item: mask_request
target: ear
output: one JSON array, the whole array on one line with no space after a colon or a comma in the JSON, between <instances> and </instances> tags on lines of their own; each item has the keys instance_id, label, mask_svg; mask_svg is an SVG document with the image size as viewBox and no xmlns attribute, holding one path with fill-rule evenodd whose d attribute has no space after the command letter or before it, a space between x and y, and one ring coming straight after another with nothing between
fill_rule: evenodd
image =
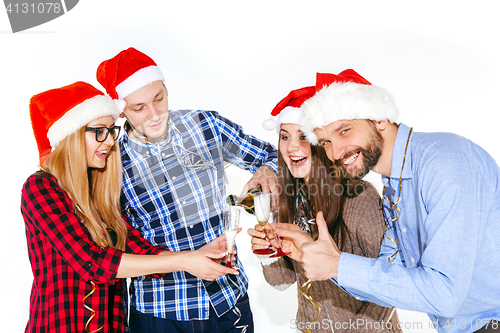
<instances>
[{"instance_id":1,"label":"ear","mask_svg":"<svg viewBox=\"0 0 500 333\"><path fill-rule=\"evenodd\" d=\"M166 94L167 98L168 96L168 91L166 87L164 82L161 83L163 84Z\"/></svg>"},{"instance_id":2,"label":"ear","mask_svg":"<svg viewBox=\"0 0 500 333\"><path fill-rule=\"evenodd\" d=\"M388 119L380 121L375 121L375 124L378 130L381 132L385 131L389 124L390 123Z\"/></svg>"},{"instance_id":3,"label":"ear","mask_svg":"<svg viewBox=\"0 0 500 333\"><path fill-rule=\"evenodd\" d=\"M121 113L120 113L119 117L121 118L125 118L125 116L123 112Z\"/></svg>"}]
</instances>

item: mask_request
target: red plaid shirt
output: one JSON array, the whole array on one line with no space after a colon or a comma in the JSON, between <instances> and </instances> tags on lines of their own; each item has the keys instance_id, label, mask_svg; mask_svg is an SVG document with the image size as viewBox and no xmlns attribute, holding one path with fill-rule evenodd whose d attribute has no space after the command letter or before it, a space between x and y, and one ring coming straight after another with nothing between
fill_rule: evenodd
<instances>
[{"instance_id":1,"label":"red plaid shirt","mask_svg":"<svg viewBox=\"0 0 500 333\"><path fill-rule=\"evenodd\" d=\"M25 223L29 256L34 277L30 301L30 314L26 332L85 332L86 324L92 315L91 309L95 310L95 315L88 325L88 332L124 332L124 300L123 296L124 280L115 278L123 252L110 248L100 248L92 239L87 229L74 213L74 204L67 194L58 186L57 181L51 174L40 171L27 178L22 190L21 210ZM162 250L151 245L134 229L128 226L127 252L139 254L159 254Z\"/></svg>"}]
</instances>

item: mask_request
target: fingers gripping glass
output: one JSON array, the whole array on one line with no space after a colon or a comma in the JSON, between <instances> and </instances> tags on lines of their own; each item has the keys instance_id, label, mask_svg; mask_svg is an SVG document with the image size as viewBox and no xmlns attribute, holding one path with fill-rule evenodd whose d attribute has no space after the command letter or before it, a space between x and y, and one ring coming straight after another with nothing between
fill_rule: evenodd
<instances>
[{"instance_id":1,"label":"fingers gripping glass","mask_svg":"<svg viewBox=\"0 0 500 333\"><path fill-rule=\"evenodd\" d=\"M120 126L114 126L109 128L105 127L86 127L85 130L87 132L94 132L95 134L95 138L97 142L104 142L108 138L108 134L111 133L112 138L116 141L119 135L120 131Z\"/></svg>"},{"instance_id":2,"label":"fingers gripping glass","mask_svg":"<svg viewBox=\"0 0 500 333\"><path fill-rule=\"evenodd\" d=\"M254 194L254 207L255 215L259 223L262 227L266 226L269 220L271 209L271 198L270 194L266 194L259 192ZM258 249L253 250L253 254L264 255L272 254L276 251L269 247L270 248Z\"/></svg>"}]
</instances>

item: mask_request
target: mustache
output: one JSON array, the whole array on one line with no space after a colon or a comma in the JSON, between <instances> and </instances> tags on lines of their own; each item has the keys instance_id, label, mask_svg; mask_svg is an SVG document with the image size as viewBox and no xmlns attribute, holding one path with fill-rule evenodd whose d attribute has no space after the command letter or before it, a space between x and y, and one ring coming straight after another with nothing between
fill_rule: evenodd
<instances>
[{"instance_id":1,"label":"mustache","mask_svg":"<svg viewBox=\"0 0 500 333\"><path fill-rule=\"evenodd\" d=\"M360 147L356 147L344 153L340 158L334 162L342 164L341 163L342 160L345 160L358 153L362 151L363 149Z\"/></svg>"}]
</instances>

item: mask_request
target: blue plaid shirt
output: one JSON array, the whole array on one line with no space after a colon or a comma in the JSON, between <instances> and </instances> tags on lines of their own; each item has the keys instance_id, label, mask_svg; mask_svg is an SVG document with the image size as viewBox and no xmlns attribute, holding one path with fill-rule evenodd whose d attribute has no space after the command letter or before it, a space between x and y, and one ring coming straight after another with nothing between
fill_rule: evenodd
<instances>
[{"instance_id":1,"label":"blue plaid shirt","mask_svg":"<svg viewBox=\"0 0 500 333\"><path fill-rule=\"evenodd\" d=\"M277 172L277 152L273 146L244 133L240 126L212 111L170 111L167 140L160 144L143 143L135 140L126 134L121 137L120 142L123 164L123 190L127 205L126 214L132 226L140 231L142 235L154 245L161 246L171 251L196 250L223 234L221 227L221 214L226 194L224 188L224 162L228 162L253 173L261 166L267 166ZM184 321L193 319L202 320L208 318L210 302L219 316L227 312L247 292L248 278L239 261L240 275L227 275L213 281L202 280L184 271L173 272L160 279L141 277L132 279L131 292L131 305L138 311L167 319ZM126 133L130 129L126 123Z\"/></svg>"}]
</instances>

